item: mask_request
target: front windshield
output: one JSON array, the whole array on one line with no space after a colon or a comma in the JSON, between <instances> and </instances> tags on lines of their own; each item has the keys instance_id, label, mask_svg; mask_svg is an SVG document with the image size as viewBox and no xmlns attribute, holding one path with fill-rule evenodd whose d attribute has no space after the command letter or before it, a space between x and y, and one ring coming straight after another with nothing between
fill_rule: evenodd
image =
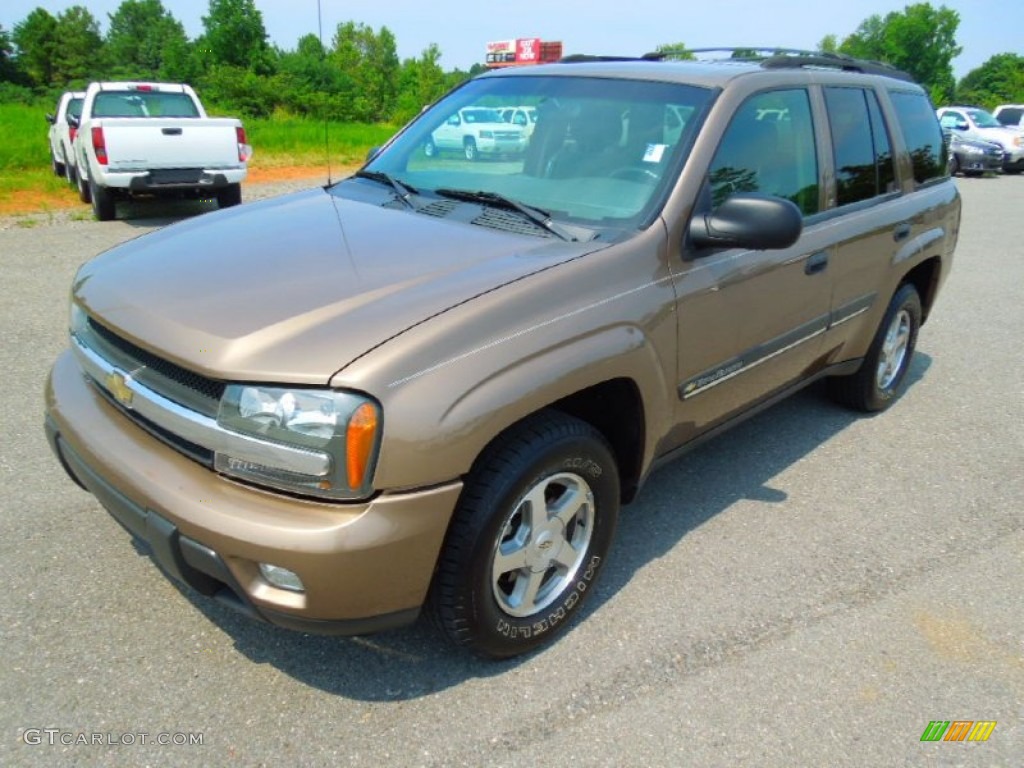
<instances>
[{"instance_id":1,"label":"front windshield","mask_svg":"<svg viewBox=\"0 0 1024 768\"><path fill-rule=\"evenodd\" d=\"M707 89L678 84L589 77L516 74L512 76L483 77L465 84L422 115L366 166L368 170L387 174L423 194L453 190L492 193L546 211L552 218L589 226L640 226L652 214L671 181L676 177L711 93Z\"/></svg>"},{"instance_id":2,"label":"front windshield","mask_svg":"<svg viewBox=\"0 0 1024 768\"><path fill-rule=\"evenodd\" d=\"M990 113L984 110L976 109L971 109L968 113L977 126L983 128L1004 127Z\"/></svg>"}]
</instances>

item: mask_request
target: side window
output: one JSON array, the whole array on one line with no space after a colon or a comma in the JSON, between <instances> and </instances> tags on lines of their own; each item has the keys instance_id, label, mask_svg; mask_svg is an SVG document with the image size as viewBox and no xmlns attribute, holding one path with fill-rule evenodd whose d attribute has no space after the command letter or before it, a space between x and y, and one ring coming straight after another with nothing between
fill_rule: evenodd
<instances>
[{"instance_id":1,"label":"side window","mask_svg":"<svg viewBox=\"0 0 1024 768\"><path fill-rule=\"evenodd\" d=\"M954 128L961 129L965 129L969 127L966 119L961 113L950 111L946 111L942 116L940 120L941 127L944 129Z\"/></svg>"},{"instance_id":2,"label":"side window","mask_svg":"<svg viewBox=\"0 0 1024 768\"><path fill-rule=\"evenodd\" d=\"M897 191L894 162L890 139L885 122L882 117L877 95L873 90L866 93L871 121L871 128L874 145L878 178L878 194L884 194Z\"/></svg>"},{"instance_id":3,"label":"side window","mask_svg":"<svg viewBox=\"0 0 1024 768\"><path fill-rule=\"evenodd\" d=\"M890 93L902 135L912 161L914 181L918 186L947 175L947 168L942 131L926 95L920 92L892 91Z\"/></svg>"},{"instance_id":4,"label":"side window","mask_svg":"<svg viewBox=\"0 0 1024 768\"><path fill-rule=\"evenodd\" d=\"M761 192L793 201L806 216L819 211L818 168L809 98L806 89L795 89L764 92L751 97L738 109L723 137L709 171L709 180L714 206L720 205L729 195L739 192Z\"/></svg>"},{"instance_id":5,"label":"side window","mask_svg":"<svg viewBox=\"0 0 1024 768\"><path fill-rule=\"evenodd\" d=\"M859 88L825 87L825 97L829 117L837 186L837 205L843 205L868 199L894 190L894 177L890 147L874 92Z\"/></svg>"}]
</instances>

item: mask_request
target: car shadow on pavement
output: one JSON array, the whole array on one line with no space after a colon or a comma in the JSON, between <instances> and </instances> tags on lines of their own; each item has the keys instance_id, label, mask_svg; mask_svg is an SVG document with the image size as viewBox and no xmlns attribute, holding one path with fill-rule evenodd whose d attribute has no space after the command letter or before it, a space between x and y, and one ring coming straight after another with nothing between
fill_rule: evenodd
<instances>
[{"instance_id":1,"label":"car shadow on pavement","mask_svg":"<svg viewBox=\"0 0 1024 768\"><path fill-rule=\"evenodd\" d=\"M183 220L218 210L218 205L215 199L194 200L187 199L143 198L134 198L129 200L119 201L116 207L116 219L121 222L130 226L146 228L162 227Z\"/></svg>"},{"instance_id":2,"label":"car shadow on pavement","mask_svg":"<svg viewBox=\"0 0 1024 768\"><path fill-rule=\"evenodd\" d=\"M742 499L781 504L788 496L771 486L772 479L858 420L872 417L852 412L831 403L820 382L756 416L654 473L633 504L623 509L608 566L577 621L561 642L612 596L619 592L641 568L665 554L689 533ZM363 638L306 635L255 622L179 585L180 592L234 641L236 649L254 663L269 664L302 683L339 696L364 701L401 701L423 697L473 679L500 675L546 651L498 662L478 659L450 647L428 620L422 617L412 626ZM918 351L907 374L910 388L925 376L933 359Z\"/></svg>"}]
</instances>

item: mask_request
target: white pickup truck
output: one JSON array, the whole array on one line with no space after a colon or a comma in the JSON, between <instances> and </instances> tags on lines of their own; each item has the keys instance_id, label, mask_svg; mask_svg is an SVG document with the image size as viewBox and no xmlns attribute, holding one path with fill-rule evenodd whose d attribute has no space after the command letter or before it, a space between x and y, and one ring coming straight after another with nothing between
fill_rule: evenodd
<instances>
[{"instance_id":1,"label":"white pickup truck","mask_svg":"<svg viewBox=\"0 0 1024 768\"><path fill-rule=\"evenodd\" d=\"M84 98L84 92L65 92L61 96L53 113L45 115L50 127L48 133L52 168L55 175L66 177L71 183L75 183L76 175L75 157L72 148L77 129L77 121L80 116Z\"/></svg>"},{"instance_id":2,"label":"white pickup truck","mask_svg":"<svg viewBox=\"0 0 1024 768\"><path fill-rule=\"evenodd\" d=\"M215 197L221 208L241 203L241 183L246 176L248 161L252 153L241 122L233 118L209 118L192 88L183 84L126 82L91 83L87 88L74 146L78 164L78 189L83 202L91 202L96 218L102 221L115 218L115 200L136 196Z\"/></svg>"}]
</instances>

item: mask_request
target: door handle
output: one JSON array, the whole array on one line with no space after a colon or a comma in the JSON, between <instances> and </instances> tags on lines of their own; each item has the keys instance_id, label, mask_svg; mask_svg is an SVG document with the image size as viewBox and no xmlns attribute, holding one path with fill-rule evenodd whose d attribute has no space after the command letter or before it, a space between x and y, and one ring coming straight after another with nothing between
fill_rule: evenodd
<instances>
[{"instance_id":1,"label":"door handle","mask_svg":"<svg viewBox=\"0 0 1024 768\"><path fill-rule=\"evenodd\" d=\"M899 224L894 230L893 235L894 240L898 242L908 237L911 233L911 225L908 223Z\"/></svg>"},{"instance_id":2,"label":"door handle","mask_svg":"<svg viewBox=\"0 0 1024 768\"><path fill-rule=\"evenodd\" d=\"M827 267L829 257L827 252L823 251L811 255L806 261L804 271L806 275L813 275L824 271Z\"/></svg>"},{"instance_id":3,"label":"door handle","mask_svg":"<svg viewBox=\"0 0 1024 768\"><path fill-rule=\"evenodd\" d=\"M172 128L163 128L161 132L165 135L182 135L182 129L180 128L170 127Z\"/></svg>"}]
</instances>

